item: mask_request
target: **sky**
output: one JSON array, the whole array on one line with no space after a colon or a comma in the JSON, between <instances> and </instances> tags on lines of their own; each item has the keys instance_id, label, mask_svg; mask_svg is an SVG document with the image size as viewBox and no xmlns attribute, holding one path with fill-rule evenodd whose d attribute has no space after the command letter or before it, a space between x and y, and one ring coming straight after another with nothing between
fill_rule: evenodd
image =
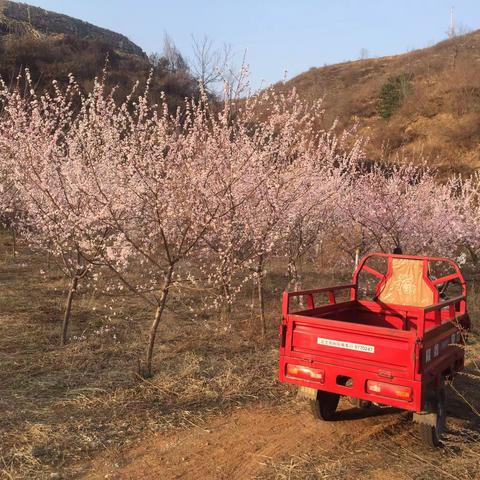
<instances>
[{"instance_id":1,"label":"sky","mask_svg":"<svg viewBox=\"0 0 480 480\"><path fill-rule=\"evenodd\" d=\"M161 51L166 32L186 58L192 57L192 35L201 39L205 34L220 47L224 44L231 45L239 64L245 51L253 86L264 86L282 79L285 75L289 78L311 68L359 58L363 48L371 57L397 54L418 48L424 48L444 39L450 23L450 11L453 6L456 24L474 30L480 28L480 0L244 0L30 0L23 0L26 3L72 16L126 35L148 53Z\"/></svg>"}]
</instances>

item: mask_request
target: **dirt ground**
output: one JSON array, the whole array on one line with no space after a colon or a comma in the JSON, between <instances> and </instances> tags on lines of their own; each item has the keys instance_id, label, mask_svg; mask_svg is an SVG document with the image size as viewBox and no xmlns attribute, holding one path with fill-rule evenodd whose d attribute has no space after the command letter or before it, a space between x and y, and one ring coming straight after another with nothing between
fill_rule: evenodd
<instances>
[{"instance_id":1,"label":"dirt ground","mask_svg":"<svg viewBox=\"0 0 480 480\"><path fill-rule=\"evenodd\" d=\"M366 419L352 422L341 418L338 422L318 423L304 408L253 406L236 410L226 416L216 417L209 422L183 431L166 434L160 434L144 439L132 448L115 452L107 452L93 462L90 471L82 478L94 480L104 478L121 479L154 478L185 479L211 478L220 479L243 479L254 478L267 469L268 463L281 457L313 453L317 451L334 456L337 448L347 442L351 448L354 443L361 445L366 437L380 431L387 426L402 422L402 417L389 413L374 420Z\"/></svg>"},{"instance_id":2,"label":"dirt ground","mask_svg":"<svg viewBox=\"0 0 480 480\"><path fill-rule=\"evenodd\" d=\"M219 322L217 314L190 317L183 297L175 297L175 304L160 327L153 378L146 380L136 375L137 360L143 358L145 329L149 326L152 312L132 299L110 299L84 288L75 300L69 344L61 348L58 343L66 283L52 265L47 271L47 259L23 249L12 259L10 236L0 233L0 480L163 479L311 480L316 479L478 480L480 476L480 378L477 362L480 357L478 332L471 337L466 374L459 377L448 393L449 419L444 447L432 452L420 444L410 414L387 408L355 409L343 398L336 421L325 423L314 420L305 401L296 400L295 389L276 381L278 358L277 331L281 292L286 284L283 271L273 269L267 277L269 337L261 344L251 337L251 295L248 290L234 311L244 314L229 325ZM470 310L475 325L479 313L480 297L472 284ZM319 274L311 271L307 286L318 284Z\"/></svg>"},{"instance_id":3,"label":"dirt ground","mask_svg":"<svg viewBox=\"0 0 480 480\"><path fill-rule=\"evenodd\" d=\"M185 430L148 436L128 448L108 450L93 460L80 478L87 480L111 479L116 480L157 479L271 479L349 478L386 480L391 478L406 479L480 478L480 456L478 427L473 416L464 419L456 417L455 409L462 405L454 401L445 446L438 451L430 451L419 443L409 414L392 409L375 407L364 411L353 407L343 398L337 420L330 422L320 422L314 419L303 400L282 406L252 406L239 408L226 415L219 416Z\"/></svg>"}]
</instances>

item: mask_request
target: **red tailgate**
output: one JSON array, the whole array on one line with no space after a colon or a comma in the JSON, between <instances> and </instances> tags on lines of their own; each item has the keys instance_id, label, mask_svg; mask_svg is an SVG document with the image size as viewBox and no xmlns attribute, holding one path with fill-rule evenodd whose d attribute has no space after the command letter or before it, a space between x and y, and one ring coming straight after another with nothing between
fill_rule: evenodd
<instances>
[{"instance_id":1,"label":"red tailgate","mask_svg":"<svg viewBox=\"0 0 480 480\"><path fill-rule=\"evenodd\" d=\"M312 362L318 362L368 371L387 376L413 379L415 363L415 332L393 330L389 328L351 323L326 319L290 314L287 321L288 329L286 333L284 355L291 358L295 358Z\"/></svg>"}]
</instances>

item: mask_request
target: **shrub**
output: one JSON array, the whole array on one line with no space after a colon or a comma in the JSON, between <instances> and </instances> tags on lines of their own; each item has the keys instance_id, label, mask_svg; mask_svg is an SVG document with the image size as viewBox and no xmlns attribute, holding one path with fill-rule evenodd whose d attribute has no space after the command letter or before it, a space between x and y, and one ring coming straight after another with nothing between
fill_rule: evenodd
<instances>
[{"instance_id":1,"label":"shrub","mask_svg":"<svg viewBox=\"0 0 480 480\"><path fill-rule=\"evenodd\" d=\"M384 118L390 118L395 110L400 106L411 91L412 88L411 83L412 75L404 73L396 76L389 77L386 83L382 87L380 91L379 114Z\"/></svg>"}]
</instances>

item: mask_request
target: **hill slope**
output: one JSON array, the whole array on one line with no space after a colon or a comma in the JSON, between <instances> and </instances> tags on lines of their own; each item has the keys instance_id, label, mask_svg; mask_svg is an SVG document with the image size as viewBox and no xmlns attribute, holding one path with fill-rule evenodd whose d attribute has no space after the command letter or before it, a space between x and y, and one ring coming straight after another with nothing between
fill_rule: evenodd
<instances>
[{"instance_id":1,"label":"hill slope","mask_svg":"<svg viewBox=\"0 0 480 480\"><path fill-rule=\"evenodd\" d=\"M369 138L368 153L370 159L396 159L399 154L418 160L424 159L447 173L451 171L469 172L480 168L480 30L427 48L400 55L355 61L312 69L290 80L278 88L296 88L301 95L309 99L324 98L327 125L337 119L342 127L358 123L361 134ZM108 56L110 67L110 84L119 86L119 95L125 95L136 80L146 80L152 66L142 49L122 35L70 17L12 1L0 0L0 78L13 83L19 72L28 65L39 88L49 87L52 79L65 79L71 71L83 87L89 90L93 79L103 68ZM158 61L154 69L153 94L166 91L172 108L183 102L184 97L198 94L197 83L187 70L172 70L166 62Z\"/></svg>"},{"instance_id":2,"label":"hill slope","mask_svg":"<svg viewBox=\"0 0 480 480\"><path fill-rule=\"evenodd\" d=\"M123 35L95 26L83 21L65 15L52 12L22 3L4 0L0 0L0 35L8 35L23 36L27 34L38 37L60 34L73 36L83 40L97 40L111 48L122 52L139 56L146 56L140 47Z\"/></svg>"},{"instance_id":3,"label":"hill slope","mask_svg":"<svg viewBox=\"0 0 480 480\"><path fill-rule=\"evenodd\" d=\"M109 86L118 86L118 96L123 97L129 93L136 81L145 82L153 67L152 93L157 100L160 91L165 91L171 107L176 108L187 97L198 94L198 83L186 69L172 69L167 62L160 59L153 66L141 48L122 35L67 16L55 13L21 3L0 0L0 78L10 84L15 83L17 77L27 66L39 91L50 87L53 79L66 82L69 72L73 74L84 90L90 90L94 78L100 74L108 58Z\"/></svg>"},{"instance_id":4,"label":"hill slope","mask_svg":"<svg viewBox=\"0 0 480 480\"><path fill-rule=\"evenodd\" d=\"M315 99L323 96L328 123L338 118L342 125L358 122L361 133L370 138L369 155L371 159L391 158L401 153L418 159L422 157L446 172L453 169L457 171L469 171L480 168L480 30L469 34L439 43L431 47L410 52L402 55L368 59L311 69L287 82L285 87L295 87L303 97ZM383 118L380 113L382 87L387 90L393 85L400 85L400 103L391 113L390 118Z\"/></svg>"}]
</instances>

